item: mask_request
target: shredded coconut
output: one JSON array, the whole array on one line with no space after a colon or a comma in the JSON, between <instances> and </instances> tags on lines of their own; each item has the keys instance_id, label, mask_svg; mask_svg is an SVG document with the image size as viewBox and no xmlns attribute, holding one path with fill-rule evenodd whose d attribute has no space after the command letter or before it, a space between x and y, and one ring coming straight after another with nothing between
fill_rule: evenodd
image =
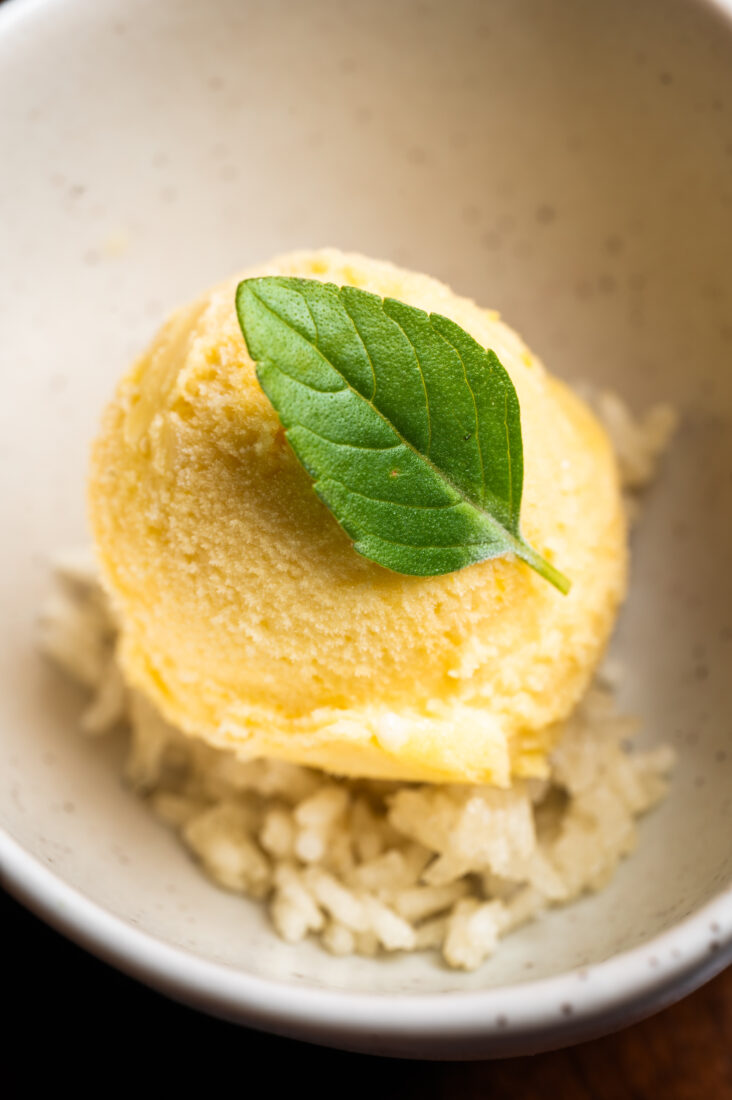
<instances>
[{"instance_id":1,"label":"shredded coconut","mask_svg":"<svg viewBox=\"0 0 732 1100\"><path fill-rule=\"evenodd\" d=\"M552 906L602 888L637 841L636 819L664 797L674 754L668 746L641 753L628 747L634 724L616 712L612 688L620 675L615 667L598 677L580 706L566 723L546 781L517 780L508 791L486 786L426 785L334 778L321 772L274 760L247 760L181 734L124 682L115 660L116 623L87 554L67 557L58 562L59 589L46 609L42 624L42 648L70 675L93 694L81 721L84 732L96 735L124 724L131 732L126 778L164 822L176 830L208 876L222 888L266 902L276 933L292 944L314 934L332 954L438 950L449 967L473 970L495 951L499 938ZM674 414L662 406L636 421L616 396L604 394L594 402L613 438L632 510L640 489L649 481L673 427ZM399 737L398 720L383 736Z\"/></svg>"}]
</instances>

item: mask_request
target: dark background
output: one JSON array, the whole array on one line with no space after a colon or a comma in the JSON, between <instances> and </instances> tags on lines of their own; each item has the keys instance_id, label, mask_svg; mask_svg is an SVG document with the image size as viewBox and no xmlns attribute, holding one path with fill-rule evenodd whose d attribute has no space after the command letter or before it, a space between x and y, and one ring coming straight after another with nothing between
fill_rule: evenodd
<instances>
[{"instance_id":1,"label":"dark background","mask_svg":"<svg viewBox=\"0 0 732 1100\"><path fill-rule=\"evenodd\" d=\"M106 966L56 934L0 890L0 928L2 932L0 987L7 1020L0 1031L0 1094L8 1099L37 1095L34 1082L53 1080L56 1090L71 1088L79 1095L147 1097L160 1088L161 1095L204 1096L223 1086L227 1097L277 1098L305 1092L305 1097L362 1096L457 1100L718 1100L732 1100L732 969L677 1005L640 1024L609 1037L554 1053L496 1062L458 1063L408 1062L343 1053L269 1036L218 1021L176 1004Z\"/></svg>"}]
</instances>

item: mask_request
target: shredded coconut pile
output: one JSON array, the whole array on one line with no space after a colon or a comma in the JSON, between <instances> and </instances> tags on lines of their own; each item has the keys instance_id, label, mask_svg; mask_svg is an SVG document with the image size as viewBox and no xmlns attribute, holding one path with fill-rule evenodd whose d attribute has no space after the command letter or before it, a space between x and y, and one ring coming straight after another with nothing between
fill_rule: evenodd
<instances>
[{"instance_id":1,"label":"shredded coconut pile","mask_svg":"<svg viewBox=\"0 0 732 1100\"><path fill-rule=\"evenodd\" d=\"M635 753L627 745L635 724L617 714L608 677L599 677L565 727L552 759L551 780L516 781L508 791L487 786L425 785L334 778L321 772L273 760L246 760L186 736L167 724L141 695L126 688L115 659L116 625L91 559L77 555L58 563L59 589L44 612L42 638L44 650L93 696L81 720L85 733L100 734L124 724L131 732L126 778L162 819L176 829L207 875L222 888L265 901L278 934L291 944L315 933L327 950L338 955L437 949L450 967L473 970L494 952L499 938L546 909L603 887L636 843L636 819L664 796L674 755L668 746ZM604 395L593 400L615 443L632 515L640 489L653 477L656 461L673 430L674 414L664 406L650 411L644 421L635 421L616 396Z\"/></svg>"}]
</instances>

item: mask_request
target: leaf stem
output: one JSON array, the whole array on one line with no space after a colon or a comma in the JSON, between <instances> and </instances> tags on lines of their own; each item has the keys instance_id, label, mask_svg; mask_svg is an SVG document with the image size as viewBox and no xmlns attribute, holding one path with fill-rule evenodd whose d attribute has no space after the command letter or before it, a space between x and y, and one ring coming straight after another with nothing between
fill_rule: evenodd
<instances>
[{"instance_id":1,"label":"leaf stem","mask_svg":"<svg viewBox=\"0 0 732 1100\"><path fill-rule=\"evenodd\" d=\"M548 581L564 595L568 594L571 588L571 581L559 570L521 539L517 539L514 549L514 553L540 575Z\"/></svg>"}]
</instances>

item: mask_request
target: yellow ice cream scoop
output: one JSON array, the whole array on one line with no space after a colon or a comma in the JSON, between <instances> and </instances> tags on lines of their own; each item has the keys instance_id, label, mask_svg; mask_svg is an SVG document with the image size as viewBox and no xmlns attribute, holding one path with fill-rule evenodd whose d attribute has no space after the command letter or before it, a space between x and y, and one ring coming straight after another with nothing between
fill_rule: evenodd
<instances>
[{"instance_id":1,"label":"yellow ice cream scoop","mask_svg":"<svg viewBox=\"0 0 732 1100\"><path fill-rule=\"evenodd\" d=\"M520 402L524 461L522 532L537 552L572 579L566 596L513 556L490 559L445 575L420 578L393 572L356 554L349 537L313 490L312 481L290 447L277 414L258 383L235 310L236 278L172 317L120 385L94 448L90 482L91 520L105 583L114 599L121 626L120 656L126 677L184 731L249 755L275 756L342 774L401 779L508 784L512 775L543 775L556 724L569 713L585 688L609 634L625 582L626 538L616 465L605 433L582 403L548 373L496 314L477 307L433 279L356 255L324 251L291 254L244 274L301 276L361 288L449 318L498 356L511 378Z\"/></svg>"}]
</instances>

